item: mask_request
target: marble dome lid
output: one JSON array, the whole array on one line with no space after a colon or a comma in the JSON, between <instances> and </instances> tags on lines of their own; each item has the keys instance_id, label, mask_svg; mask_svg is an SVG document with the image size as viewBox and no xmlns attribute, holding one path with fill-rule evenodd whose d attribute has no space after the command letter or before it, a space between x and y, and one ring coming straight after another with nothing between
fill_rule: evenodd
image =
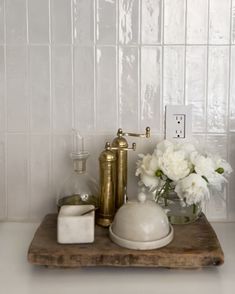
<instances>
[{"instance_id":1,"label":"marble dome lid","mask_svg":"<svg viewBox=\"0 0 235 294\"><path fill-rule=\"evenodd\" d=\"M173 229L169 222L167 217L163 209L157 204L153 201L147 200L145 193L141 192L138 196L138 201L130 201L120 207L116 214L113 222L109 229L110 237L112 241L121 246L126 248L144 250L148 249L152 249L162 247L168 244L173 238Z\"/></svg>"}]
</instances>

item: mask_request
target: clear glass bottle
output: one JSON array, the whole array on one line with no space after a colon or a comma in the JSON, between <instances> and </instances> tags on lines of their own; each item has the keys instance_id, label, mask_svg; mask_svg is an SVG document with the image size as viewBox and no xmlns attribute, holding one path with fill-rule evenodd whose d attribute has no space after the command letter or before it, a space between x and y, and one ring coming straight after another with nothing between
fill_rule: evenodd
<instances>
[{"instance_id":1,"label":"clear glass bottle","mask_svg":"<svg viewBox=\"0 0 235 294\"><path fill-rule=\"evenodd\" d=\"M96 182L87 172L86 167L86 163L89 156L89 152L82 150L84 149L83 138L78 136L78 132L75 132L74 147L75 152L71 152L71 158L73 161L73 166L74 168L72 173L65 181L61 189L57 199L57 205L58 211L62 205L76 205L91 204L98 208L98 186ZM81 150L78 150L80 146L78 145L82 145ZM82 144L78 143L82 140Z\"/></svg>"}]
</instances>

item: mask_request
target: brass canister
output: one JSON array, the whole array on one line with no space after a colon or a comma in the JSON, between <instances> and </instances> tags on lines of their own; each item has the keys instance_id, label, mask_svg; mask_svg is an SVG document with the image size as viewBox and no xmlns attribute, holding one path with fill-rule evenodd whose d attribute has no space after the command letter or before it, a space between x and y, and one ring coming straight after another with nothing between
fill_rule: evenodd
<instances>
[{"instance_id":1,"label":"brass canister","mask_svg":"<svg viewBox=\"0 0 235 294\"><path fill-rule=\"evenodd\" d=\"M109 143L106 143L105 150L101 153L99 158L100 170L100 189L99 210L97 214L96 223L101 226L108 227L112 222L114 217L115 211L115 205L116 183L116 154L112 151Z\"/></svg>"}]
</instances>

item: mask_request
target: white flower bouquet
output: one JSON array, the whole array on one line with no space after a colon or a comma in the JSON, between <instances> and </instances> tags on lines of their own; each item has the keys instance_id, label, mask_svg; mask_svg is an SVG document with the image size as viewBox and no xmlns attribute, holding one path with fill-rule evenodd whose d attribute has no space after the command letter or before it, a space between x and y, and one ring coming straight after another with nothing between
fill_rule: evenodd
<instances>
[{"instance_id":1,"label":"white flower bouquet","mask_svg":"<svg viewBox=\"0 0 235 294\"><path fill-rule=\"evenodd\" d=\"M160 198L164 198L167 202L168 192L175 191L180 199L182 206L199 204L204 201L209 200L210 196L209 188L213 187L218 190L222 190L223 184L227 182L227 177L232 171L230 164L226 161L218 156L214 156L209 154L201 154L191 143L175 143L165 140L157 144L153 154L144 155L140 154L140 158L137 162L136 176L140 176L140 184L146 186L150 191L154 192L154 199L157 203Z\"/></svg>"}]
</instances>

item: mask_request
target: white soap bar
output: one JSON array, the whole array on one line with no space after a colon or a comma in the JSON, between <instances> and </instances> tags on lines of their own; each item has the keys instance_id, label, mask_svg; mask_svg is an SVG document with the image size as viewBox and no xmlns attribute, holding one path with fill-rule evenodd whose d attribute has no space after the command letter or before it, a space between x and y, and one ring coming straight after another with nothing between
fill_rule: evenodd
<instances>
[{"instance_id":1,"label":"white soap bar","mask_svg":"<svg viewBox=\"0 0 235 294\"><path fill-rule=\"evenodd\" d=\"M94 242L94 228L95 212L93 211L87 214L83 215L82 214L92 209L94 209L94 205L66 205L61 207L58 217L57 226L57 242L63 244L90 243Z\"/></svg>"}]
</instances>

